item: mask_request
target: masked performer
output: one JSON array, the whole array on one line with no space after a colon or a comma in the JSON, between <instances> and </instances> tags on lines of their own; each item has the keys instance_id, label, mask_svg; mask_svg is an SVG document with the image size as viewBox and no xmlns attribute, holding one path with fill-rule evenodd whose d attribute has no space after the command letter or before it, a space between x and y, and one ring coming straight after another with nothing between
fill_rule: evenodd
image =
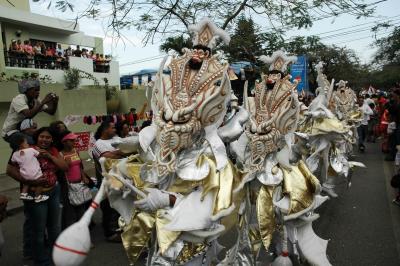
<instances>
[{"instance_id":1,"label":"masked performer","mask_svg":"<svg viewBox=\"0 0 400 266\"><path fill-rule=\"evenodd\" d=\"M103 167L108 171L110 204L122 214L123 243L131 262L135 262L141 252L146 248L149 241L152 243L148 260L149 265L209 265L215 261L220 248L216 239L235 223L240 200L240 192L233 196L232 192L240 182L241 175L228 158L224 142L228 143L241 135L243 131L241 126L247 119L247 113L233 104L232 113L225 122L227 105L231 102L235 103L235 97L231 96L230 80L228 74L228 64L221 64L218 56L211 54L218 37L227 44L230 38L224 31L218 28L209 19L204 19L197 25L190 27L195 36L193 49L184 49L184 55L172 58L168 67L170 71L169 75L163 73L166 58L162 63L153 87L152 106L154 113L154 123L141 131L139 135L124 139L114 145L125 152L138 152L138 154L107 167L109 162L104 162ZM134 206L129 197L123 198L124 187L115 180L127 180L147 194L136 199Z\"/></svg>"},{"instance_id":2,"label":"masked performer","mask_svg":"<svg viewBox=\"0 0 400 266\"><path fill-rule=\"evenodd\" d=\"M290 160L293 141L293 133L297 127L300 109L300 105L296 91L296 83L290 83L290 76L285 74L288 64L295 61L297 57L288 57L281 51L277 51L270 57L262 56L261 60L270 65L269 75L262 75L262 81L256 84L254 97L247 97L247 87L244 93L244 105L250 115L249 121L246 125L245 133L235 142L231 146L236 156L237 162L247 174L242 183L248 182L248 205L255 207L258 233L254 233L253 226L251 222L252 208L246 207L250 217L251 241L255 244L257 235L261 238L264 248L269 251L274 251L278 256L272 265L291 265L289 254L303 258L313 265L331 265L326 257L326 251L327 241L321 239L312 231L312 221L319 217L313 211L328 198L319 196L321 188L319 181L309 170L303 160L295 161ZM274 236L274 241L275 245L271 244ZM243 257L240 253L237 259Z\"/></svg>"},{"instance_id":3,"label":"masked performer","mask_svg":"<svg viewBox=\"0 0 400 266\"><path fill-rule=\"evenodd\" d=\"M317 78L318 87L316 91L317 96L311 103L306 114L304 119L300 122L299 131L296 135L303 139L297 143L294 150L299 153L303 152L306 158L306 163L311 171L319 176L322 183L322 190L332 197L338 197L334 190L336 177L341 176L345 177L350 185L350 178L349 171L351 167L357 165L362 166L361 164L348 161L347 144L351 145L352 133L351 129L344 121L340 121L328 108L329 100L333 92L334 80L330 83L327 78L323 73L323 64L321 61L316 67L318 75ZM298 147L305 144L309 145L310 149L300 148Z\"/></svg>"}]
</instances>

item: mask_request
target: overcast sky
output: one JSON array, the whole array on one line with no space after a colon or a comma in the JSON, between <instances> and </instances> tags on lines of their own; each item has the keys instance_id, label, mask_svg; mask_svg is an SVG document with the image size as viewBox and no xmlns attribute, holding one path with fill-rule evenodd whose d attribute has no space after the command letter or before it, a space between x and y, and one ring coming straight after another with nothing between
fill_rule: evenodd
<instances>
[{"instance_id":1,"label":"overcast sky","mask_svg":"<svg viewBox=\"0 0 400 266\"><path fill-rule=\"evenodd\" d=\"M334 18L329 18L317 21L312 28L305 30L295 30L287 32L287 38L297 35L319 35L324 43L329 44L335 44L339 46L345 46L354 50L364 63L370 62L375 50L371 45L374 40L373 34L370 30L375 21L384 21L390 18L394 24L400 24L400 0L388 0L377 5L376 12L373 17L357 19L349 15L344 14ZM132 30L124 32L126 38L125 43L120 42L116 44L110 37L106 36L104 22L85 19L81 19L79 23L80 28L85 34L104 38L104 46L106 54L112 54L119 61L121 74L134 72L146 68L156 68L162 59L151 60L146 62L124 65L125 64L160 55L159 47L160 43L156 43L145 47L141 44L141 33ZM74 16L70 13L63 13L52 10L47 10L47 3L38 4L31 1L31 11L40 14L44 14L62 19L68 19ZM379 31L378 37L385 36L390 32L391 29ZM263 21L253 14L252 17L257 22ZM76 3L89 2L86 0L77 0ZM376 0L366 0L366 3L376 2ZM342 34L350 30L355 32ZM263 29L269 25L261 26ZM344 28L351 28L347 30Z\"/></svg>"}]
</instances>

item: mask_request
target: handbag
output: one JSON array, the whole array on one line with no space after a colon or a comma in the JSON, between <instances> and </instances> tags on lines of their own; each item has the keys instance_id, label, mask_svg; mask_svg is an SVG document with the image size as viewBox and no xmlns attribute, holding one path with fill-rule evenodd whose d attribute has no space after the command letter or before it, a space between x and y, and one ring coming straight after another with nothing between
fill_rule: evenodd
<instances>
[{"instance_id":1,"label":"handbag","mask_svg":"<svg viewBox=\"0 0 400 266\"><path fill-rule=\"evenodd\" d=\"M68 183L68 198L70 202L71 205L76 206L82 205L84 203L92 200L92 195L90 189L83 182L77 183L71 183L67 181Z\"/></svg>"},{"instance_id":2,"label":"handbag","mask_svg":"<svg viewBox=\"0 0 400 266\"><path fill-rule=\"evenodd\" d=\"M82 204L92 200L92 196L90 188L82 181L78 183L70 183L67 177L66 179L68 186L68 198L71 205L76 206L82 205ZM65 158L63 153L60 154ZM83 173L83 168L82 171Z\"/></svg>"}]
</instances>

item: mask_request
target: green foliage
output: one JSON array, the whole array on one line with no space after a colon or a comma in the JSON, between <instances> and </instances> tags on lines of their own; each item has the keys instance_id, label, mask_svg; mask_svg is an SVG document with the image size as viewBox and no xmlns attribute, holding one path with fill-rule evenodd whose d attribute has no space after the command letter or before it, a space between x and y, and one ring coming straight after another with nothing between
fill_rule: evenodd
<instances>
[{"instance_id":1,"label":"green foliage","mask_svg":"<svg viewBox=\"0 0 400 266\"><path fill-rule=\"evenodd\" d=\"M106 95L106 99L107 101L112 99L116 97L117 95L117 91L118 91L117 87L113 86L109 86L109 83L107 78L105 78L103 79L105 84L103 88L105 89Z\"/></svg>"},{"instance_id":2,"label":"green foliage","mask_svg":"<svg viewBox=\"0 0 400 266\"><path fill-rule=\"evenodd\" d=\"M262 35L258 26L254 22L251 18L248 19L241 15L238 20L234 29L234 33L231 37L231 41L229 45L222 48L228 56L229 61L233 62L238 61L247 61L251 62L256 63L257 59L256 58L264 53L262 46Z\"/></svg>"},{"instance_id":3,"label":"green foliage","mask_svg":"<svg viewBox=\"0 0 400 266\"><path fill-rule=\"evenodd\" d=\"M23 79L40 79L38 80L42 83L53 83L53 81L49 75L39 76L39 74L35 72L29 72L25 71L20 75L6 76L8 75L4 72L1 72L0 75L0 82L7 81L15 81L17 82Z\"/></svg>"},{"instance_id":4,"label":"green foliage","mask_svg":"<svg viewBox=\"0 0 400 266\"><path fill-rule=\"evenodd\" d=\"M160 49L162 51L166 53L170 50L173 50L182 55L182 49L186 47L186 48L190 48L193 45L191 40L189 39L191 38L185 38L184 35L179 35L181 36L173 37L169 37L161 44Z\"/></svg>"},{"instance_id":5,"label":"green foliage","mask_svg":"<svg viewBox=\"0 0 400 266\"><path fill-rule=\"evenodd\" d=\"M378 47L378 51L375 56L375 60L378 62L385 64L400 65L400 28L398 25L389 36L379 39L375 42L375 46Z\"/></svg>"},{"instance_id":6,"label":"green foliage","mask_svg":"<svg viewBox=\"0 0 400 266\"><path fill-rule=\"evenodd\" d=\"M64 77L65 89L67 90L78 89L80 83L82 79L86 79L93 80L94 84L95 87L99 87L99 83L97 79L91 74L82 70L75 68L72 68L64 70Z\"/></svg>"},{"instance_id":7,"label":"green foliage","mask_svg":"<svg viewBox=\"0 0 400 266\"><path fill-rule=\"evenodd\" d=\"M372 2L366 5L364 0L342 0L338 1L326 0L293 0L289 1L273 0L227 0L198 0L194 1L178 0L167 1L163 0L144 0L140 1L132 0L117 1L105 0L95 0L87 1L86 8L81 12L74 12L73 0L35 0L35 2L49 2L49 8L53 8L63 12L70 11L76 13L76 19L84 17L93 19L102 18L107 18L109 29L119 37L123 37L120 30L133 28L144 33L143 43L153 42L155 38L161 37L167 34L174 37L186 32L189 25L197 22L201 17L211 17L215 23L224 29L228 29L241 14L257 15L264 20L268 28L279 29L284 27L299 28L309 28L318 20L330 17L334 17L344 13L360 18L372 15L375 6ZM317 18L315 14L324 14Z\"/></svg>"}]
</instances>

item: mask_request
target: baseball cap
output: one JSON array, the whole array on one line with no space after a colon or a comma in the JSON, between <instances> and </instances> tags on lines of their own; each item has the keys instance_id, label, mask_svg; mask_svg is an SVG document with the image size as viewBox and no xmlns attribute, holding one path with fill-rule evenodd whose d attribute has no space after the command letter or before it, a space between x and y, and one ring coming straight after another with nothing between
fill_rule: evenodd
<instances>
[{"instance_id":1,"label":"baseball cap","mask_svg":"<svg viewBox=\"0 0 400 266\"><path fill-rule=\"evenodd\" d=\"M72 133L69 133L62 138L62 142L66 141L67 140L75 140L78 136L76 134Z\"/></svg>"}]
</instances>

